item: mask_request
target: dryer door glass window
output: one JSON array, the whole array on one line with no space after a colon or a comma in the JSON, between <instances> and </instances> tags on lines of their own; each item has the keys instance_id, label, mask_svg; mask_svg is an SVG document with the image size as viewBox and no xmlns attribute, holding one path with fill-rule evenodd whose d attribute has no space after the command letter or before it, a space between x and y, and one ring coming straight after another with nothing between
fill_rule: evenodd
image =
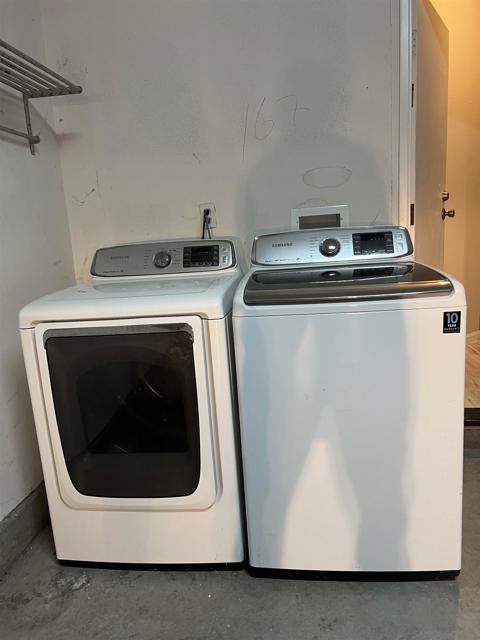
<instances>
[{"instance_id":1,"label":"dryer door glass window","mask_svg":"<svg viewBox=\"0 0 480 640\"><path fill-rule=\"evenodd\" d=\"M73 484L81 494L105 497L145 498L178 497L192 494L198 485L200 474L200 450L199 423L192 329L187 324L110 329L77 331L74 335L63 330L47 332L45 342L58 428L66 465Z\"/></svg>"}]
</instances>

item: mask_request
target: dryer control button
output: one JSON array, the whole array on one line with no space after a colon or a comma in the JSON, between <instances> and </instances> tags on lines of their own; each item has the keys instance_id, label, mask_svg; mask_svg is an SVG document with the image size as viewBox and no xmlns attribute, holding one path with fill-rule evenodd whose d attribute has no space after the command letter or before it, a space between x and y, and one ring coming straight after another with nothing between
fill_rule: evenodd
<instances>
[{"instance_id":1,"label":"dryer control button","mask_svg":"<svg viewBox=\"0 0 480 640\"><path fill-rule=\"evenodd\" d=\"M154 255L154 262L155 266L162 269L167 267L170 265L171 261L171 255L165 251L161 251Z\"/></svg>"},{"instance_id":2,"label":"dryer control button","mask_svg":"<svg viewBox=\"0 0 480 640\"><path fill-rule=\"evenodd\" d=\"M335 238L327 238L320 243L319 249L322 255L330 257L338 254L341 248L340 242Z\"/></svg>"}]
</instances>

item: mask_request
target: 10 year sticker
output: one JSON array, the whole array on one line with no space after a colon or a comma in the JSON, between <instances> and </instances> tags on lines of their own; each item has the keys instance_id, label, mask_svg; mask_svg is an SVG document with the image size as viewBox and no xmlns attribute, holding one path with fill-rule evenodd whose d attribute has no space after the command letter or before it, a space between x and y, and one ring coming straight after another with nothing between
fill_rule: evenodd
<instances>
[{"instance_id":1,"label":"10 year sticker","mask_svg":"<svg viewBox=\"0 0 480 640\"><path fill-rule=\"evenodd\" d=\"M460 333L461 329L461 311L451 311L449 312L444 312L443 321L443 333Z\"/></svg>"}]
</instances>

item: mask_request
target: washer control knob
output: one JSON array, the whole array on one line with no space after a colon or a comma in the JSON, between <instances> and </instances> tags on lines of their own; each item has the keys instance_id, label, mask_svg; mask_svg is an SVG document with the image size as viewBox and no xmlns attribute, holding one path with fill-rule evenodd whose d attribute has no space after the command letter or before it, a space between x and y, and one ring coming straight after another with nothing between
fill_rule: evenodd
<instances>
[{"instance_id":1,"label":"washer control knob","mask_svg":"<svg viewBox=\"0 0 480 640\"><path fill-rule=\"evenodd\" d=\"M164 251L159 251L161 252L156 253L154 257L154 262L155 266L161 269L165 268L169 266L171 262L171 255L168 253Z\"/></svg>"},{"instance_id":2,"label":"washer control knob","mask_svg":"<svg viewBox=\"0 0 480 640\"><path fill-rule=\"evenodd\" d=\"M338 254L341 248L340 242L335 238L325 238L321 243L319 247L321 254L328 257L332 257Z\"/></svg>"}]
</instances>

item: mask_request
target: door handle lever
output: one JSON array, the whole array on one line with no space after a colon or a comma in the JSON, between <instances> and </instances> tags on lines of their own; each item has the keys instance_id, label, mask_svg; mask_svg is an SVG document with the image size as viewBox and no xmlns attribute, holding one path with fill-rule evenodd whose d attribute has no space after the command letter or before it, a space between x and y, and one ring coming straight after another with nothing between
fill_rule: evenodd
<instances>
[{"instance_id":1,"label":"door handle lever","mask_svg":"<svg viewBox=\"0 0 480 640\"><path fill-rule=\"evenodd\" d=\"M455 209L446 210L443 206L442 211L442 220L445 220L446 217L453 218L454 218L456 214Z\"/></svg>"}]
</instances>

